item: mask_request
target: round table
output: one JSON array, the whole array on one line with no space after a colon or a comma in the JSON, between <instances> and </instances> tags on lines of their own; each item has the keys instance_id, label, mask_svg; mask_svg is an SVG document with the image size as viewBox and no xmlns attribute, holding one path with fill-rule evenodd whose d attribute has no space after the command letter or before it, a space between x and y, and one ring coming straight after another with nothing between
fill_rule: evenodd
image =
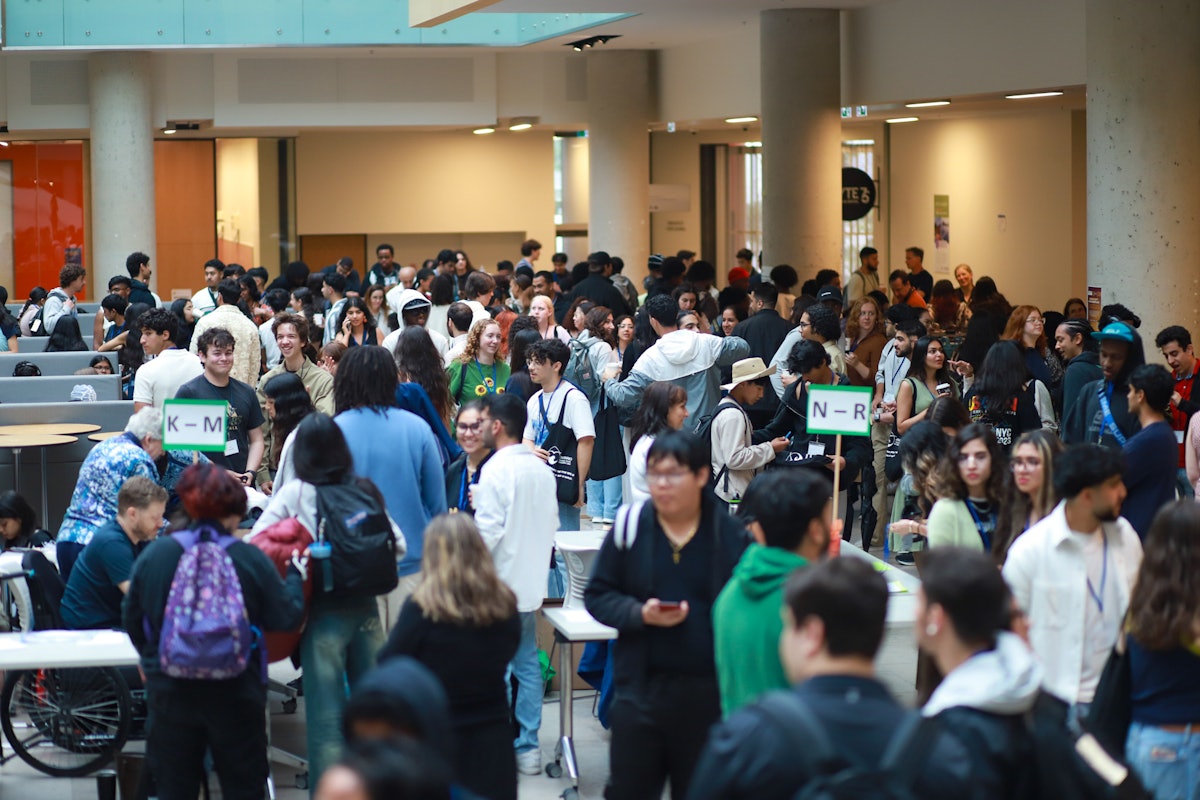
<instances>
[{"instance_id":1,"label":"round table","mask_svg":"<svg viewBox=\"0 0 1200 800\"><path fill-rule=\"evenodd\" d=\"M42 426L32 425L28 426L0 426L0 447L12 449L13 455L14 477L14 491L19 492L19 459L21 450L27 447L36 447L40 449L42 486L41 516L40 521L43 526L48 526L47 473L45 447L74 443L78 440L76 436L59 433L40 432L36 429L43 427L53 427L53 425ZM13 428L31 428L36 430L21 432L13 432ZM84 424L87 429L93 430L101 426ZM69 428L74 423L64 423Z\"/></svg>"},{"instance_id":2,"label":"round table","mask_svg":"<svg viewBox=\"0 0 1200 800\"><path fill-rule=\"evenodd\" d=\"M113 437L121 435L124 431L106 431L100 432L90 433L87 438L92 441L97 442L101 442Z\"/></svg>"},{"instance_id":3,"label":"round table","mask_svg":"<svg viewBox=\"0 0 1200 800\"><path fill-rule=\"evenodd\" d=\"M61 423L49 423L23 424L0 426L0 436L23 434L78 435L98 431L102 426L98 424L74 422L63 422Z\"/></svg>"}]
</instances>

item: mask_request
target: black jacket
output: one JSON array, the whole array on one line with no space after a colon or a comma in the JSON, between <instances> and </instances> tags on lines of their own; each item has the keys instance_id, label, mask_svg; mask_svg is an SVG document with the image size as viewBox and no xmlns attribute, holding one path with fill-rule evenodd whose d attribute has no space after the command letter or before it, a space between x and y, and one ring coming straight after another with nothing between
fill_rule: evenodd
<instances>
[{"instance_id":1,"label":"black jacket","mask_svg":"<svg viewBox=\"0 0 1200 800\"><path fill-rule=\"evenodd\" d=\"M736 325L732 335L745 339L750 347L750 357L760 357L768 365L793 326L781 317L774 308L761 310ZM767 415L774 413L779 406L779 400L774 391L765 391L762 398L758 403L748 406L748 410L762 412L760 419L765 419Z\"/></svg>"},{"instance_id":2,"label":"black jacket","mask_svg":"<svg viewBox=\"0 0 1200 800\"><path fill-rule=\"evenodd\" d=\"M1007 322L1007 316L993 309L981 308L976 310L968 324L964 340L956 355L959 360L964 360L971 364L977 373L990 347L998 341Z\"/></svg>"},{"instance_id":3,"label":"black jacket","mask_svg":"<svg viewBox=\"0 0 1200 800\"><path fill-rule=\"evenodd\" d=\"M614 318L633 313L622 294L612 283L609 279L598 273L591 273L575 286L570 296L572 302L576 299L583 297L598 305L608 308L613 314Z\"/></svg>"},{"instance_id":4,"label":"black jacket","mask_svg":"<svg viewBox=\"0 0 1200 800\"><path fill-rule=\"evenodd\" d=\"M962 743L970 755L972 770L971 774L977 798L991 800L1032 796L1036 781L1033 771L1032 740L1027 730L1024 716L996 714L964 706L957 706L943 711L934 718L943 729Z\"/></svg>"},{"instance_id":5,"label":"black jacket","mask_svg":"<svg viewBox=\"0 0 1200 800\"><path fill-rule=\"evenodd\" d=\"M622 537L619 523L606 535L596 560L592 576L585 591L585 604L588 611L596 620L619 630L620 646L613 649L615 685L622 691L638 691L649 676L647 643L657 629L643 624L641 609L646 600L656 596L653 580L653 541L656 512L651 501L642 504L636 527L631 518L629 535ZM701 523L696 536L716 537L712 570L712 597L713 601L730 577L749 541L746 531L725 509L725 505L712 493L705 490Z\"/></svg>"},{"instance_id":6,"label":"black jacket","mask_svg":"<svg viewBox=\"0 0 1200 800\"><path fill-rule=\"evenodd\" d=\"M1097 351L1085 351L1067 363L1062 384L1063 392L1062 404L1064 412L1075 404L1082 389L1086 384L1103 378L1103 372L1099 365Z\"/></svg>"},{"instance_id":7,"label":"black jacket","mask_svg":"<svg viewBox=\"0 0 1200 800\"><path fill-rule=\"evenodd\" d=\"M1075 402L1065 409L1060 431L1060 435L1064 444L1094 443L1121 450L1121 443L1105 425L1099 394L1101 385L1108 386L1108 382L1102 379L1084 385L1079 391ZM1136 415L1130 414L1127 403L1127 383L1114 387L1109 402L1114 423L1127 440L1140 430L1140 423Z\"/></svg>"},{"instance_id":8,"label":"black jacket","mask_svg":"<svg viewBox=\"0 0 1200 800\"><path fill-rule=\"evenodd\" d=\"M781 452L774 463L780 465L785 463L789 453L797 453L802 457L807 455L810 442L825 443L825 455L832 457L835 452L836 437L828 434L809 434L807 428L807 413L808 395L802 381L798 381L785 391L783 400L770 423L765 428L754 431L753 441L756 445L790 433L794 436L789 449ZM842 475L841 488L845 489L852 483L862 468L871 462L873 455L873 447L869 436L857 436L843 435L842 440L842 456L846 461L846 467ZM849 381L842 376L838 376L837 385L849 385ZM825 470L828 477L832 478L832 472Z\"/></svg>"},{"instance_id":9,"label":"black jacket","mask_svg":"<svg viewBox=\"0 0 1200 800\"><path fill-rule=\"evenodd\" d=\"M144 283L136 279L131 279L131 289L128 301L130 304L139 302L144 303L152 308L156 307L156 302L146 283Z\"/></svg>"},{"instance_id":10,"label":"black jacket","mask_svg":"<svg viewBox=\"0 0 1200 800\"><path fill-rule=\"evenodd\" d=\"M784 800L792 797L812 778L804 758L796 753L792 735L780 729L779 724L760 709L762 703L771 701L769 696L738 711L710 731L708 741L692 777L688 800ZM822 724L833 750L845 758L841 768L852 766L867 769L879 764L892 737L904 719L913 713L904 709L877 679L827 674L812 678L794 688ZM929 800L972 797L968 781L968 756L960 743L944 734L936 739L917 780L914 796Z\"/></svg>"}]
</instances>

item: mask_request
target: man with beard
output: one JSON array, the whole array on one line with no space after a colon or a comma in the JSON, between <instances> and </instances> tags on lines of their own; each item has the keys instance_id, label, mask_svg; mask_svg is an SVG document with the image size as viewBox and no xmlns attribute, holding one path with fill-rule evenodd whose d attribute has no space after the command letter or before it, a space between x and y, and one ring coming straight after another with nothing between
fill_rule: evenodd
<instances>
[{"instance_id":1,"label":"man with beard","mask_svg":"<svg viewBox=\"0 0 1200 800\"><path fill-rule=\"evenodd\" d=\"M1093 444L1081 444L1069 448L1055 459L1053 481L1056 492L1063 499L1052 513L1025 531L1012 545L1002 571L1017 605L1029 621L1029 642L1044 668L1044 689L1072 706L1075 718L1082 718L1092 703L1102 670L1119 633L1142 556L1142 547L1135 529L1119 514L1127 492L1122 479L1124 463L1121 451Z\"/></svg>"},{"instance_id":2,"label":"man with beard","mask_svg":"<svg viewBox=\"0 0 1200 800\"><path fill-rule=\"evenodd\" d=\"M878 274L879 264L878 251L872 247L864 247L860 252L860 269L852 273L846 285L845 300L848 307L872 291L881 288Z\"/></svg>"},{"instance_id":3,"label":"man with beard","mask_svg":"<svg viewBox=\"0 0 1200 800\"><path fill-rule=\"evenodd\" d=\"M1122 322L1111 322L1092 337L1100 342L1099 361L1104 378L1084 385L1072 406L1065 407L1060 433L1064 444L1095 443L1118 450L1140 427L1136 416L1130 413L1127 405L1128 377L1135 368L1145 363L1143 346L1140 338L1133 328Z\"/></svg>"}]
</instances>

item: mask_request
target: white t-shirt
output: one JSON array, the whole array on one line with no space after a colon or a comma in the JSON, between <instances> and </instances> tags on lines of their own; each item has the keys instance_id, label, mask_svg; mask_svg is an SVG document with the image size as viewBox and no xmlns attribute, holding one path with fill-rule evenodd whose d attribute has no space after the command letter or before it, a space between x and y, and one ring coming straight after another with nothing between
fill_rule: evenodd
<instances>
[{"instance_id":1,"label":"white t-shirt","mask_svg":"<svg viewBox=\"0 0 1200 800\"><path fill-rule=\"evenodd\" d=\"M164 351L138 369L135 380L133 396L134 401L148 404L161 410L164 400L173 398L181 385L203 374L203 367L199 357L187 351L173 348Z\"/></svg>"},{"instance_id":2,"label":"white t-shirt","mask_svg":"<svg viewBox=\"0 0 1200 800\"><path fill-rule=\"evenodd\" d=\"M638 439L629 457L628 468L630 495L627 501L629 503L651 500L646 475L648 452L656 436L645 434Z\"/></svg>"},{"instance_id":3,"label":"white t-shirt","mask_svg":"<svg viewBox=\"0 0 1200 800\"><path fill-rule=\"evenodd\" d=\"M594 420L587 397L584 393L565 381L561 381L547 398L541 389L531 397L527 404L528 417L523 437L540 446L548 434L551 426L558 421L561 413L563 424L573 432L577 440L595 436Z\"/></svg>"},{"instance_id":4,"label":"white t-shirt","mask_svg":"<svg viewBox=\"0 0 1200 800\"><path fill-rule=\"evenodd\" d=\"M273 369L278 366L282 358L281 352L278 347L273 330L274 319L272 318L259 325L259 337L266 359L266 366L267 370Z\"/></svg>"},{"instance_id":5,"label":"white t-shirt","mask_svg":"<svg viewBox=\"0 0 1200 800\"><path fill-rule=\"evenodd\" d=\"M1120 576L1106 545L1105 536L1101 530L1091 534L1083 534L1071 531L1070 536L1079 546L1084 558L1089 585L1085 602L1084 641L1079 690L1076 700L1081 703L1092 703L1101 674L1119 634L1122 617L1117 587L1120 582Z\"/></svg>"}]
</instances>

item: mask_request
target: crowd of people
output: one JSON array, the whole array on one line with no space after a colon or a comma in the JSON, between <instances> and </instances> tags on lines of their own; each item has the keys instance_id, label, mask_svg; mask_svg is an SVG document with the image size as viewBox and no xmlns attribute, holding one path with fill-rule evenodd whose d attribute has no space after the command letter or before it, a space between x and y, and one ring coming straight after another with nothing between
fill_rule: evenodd
<instances>
[{"instance_id":1,"label":"crowd of people","mask_svg":"<svg viewBox=\"0 0 1200 800\"><path fill-rule=\"evenodd\" d=\"M993 280L959 264L950 280L933 281L918 247L881 283L878 252L865 247L851 276L824 269L807 282L788 264L761 271L745 249L719 291L716 268L689 252L651 257L640 293L618 258L596 251L570 269L564 253L540 269L541 243L525 241L519 261L481 270L462 251L444 250L420 266L402 266L385 243L362 279L349 257L316 272L295 261L278 277L209 260L200 292L165 308L149 291L150 261L136 252L101 304L94 341L117 351L135 411L124 434L97 445L85 462L54 548L64 581L63 618L76 627L125 627L141 652L149 698L149 764L163 798L195 797L206 744L226 797L259 797L266 778L265 663L293 655L302 666L311 782L317 797L516 797L517 775L541 773L543 677L534 622L545 598L563 597L570 581L554 533L610 526L585 593L586 610L619 633L611 658L609 798L677 798L790 797L803 787L835 778L894 782L922 797L1046 798L1129 767L1159 800L1197 797L1200 711L1200 505L1200 397L1192 398L1196 362L1189 330L1173 324L1154 337L1167 366L1147 363L1137 315L1120 304L1105 307L1095 325L1075 298L1060 313L1008 302ZM256 638L235 676L171 664L176 582L222 552L240 583L246 618L257 631L293 631L286 653ZM861 558L828 558L858 530L862 547L921 573L917 618L919 713L906 712L874 672L889 603L887 582ZM226 447L206 454L162 450L162 409L171 397L225 402ZM835 438L808 428L813 386L870 387L871 434ZM33 292L16 329L72 321L83 271L67 266L54 292ZM7 547L45 545L26 502L0 494L0 531ZM1128 660L1127 723L1116 734L1096 721L1118 693L1104 677L1110 660ZM356 562L334 543L350 528L384 548ZM382 553L396 564L379 582L365 578ZM1075 746L1082 735L1102 740L1098 750Z\"/></svg>"}]
</instances>

